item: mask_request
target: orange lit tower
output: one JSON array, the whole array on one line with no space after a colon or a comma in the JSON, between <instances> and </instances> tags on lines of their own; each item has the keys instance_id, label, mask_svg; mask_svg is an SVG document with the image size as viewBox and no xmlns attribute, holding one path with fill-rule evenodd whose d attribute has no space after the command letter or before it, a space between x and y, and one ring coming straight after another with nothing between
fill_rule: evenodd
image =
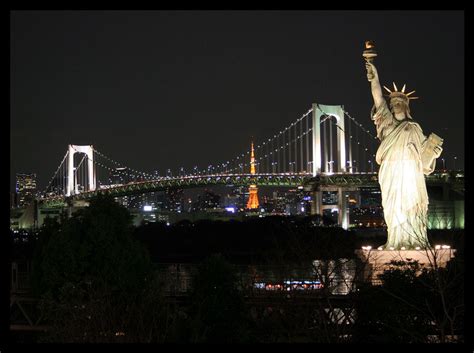
<instances>
[{"instance_id":1,"label":"orange lit tower","mask_svg":"<svg viewBox=\"0 0 474 353\"><path fill-rule=\"evenodd\" d=\"M247 209L255 209L259 207L258 194L258 189L256 185L255 184L251 184L249 188L249 197L247 205ZM256 173L255 164L255 160L253 142L251 144L251 154L250 167L250 171L251 175Z\"/></svg>"}]
</instances>

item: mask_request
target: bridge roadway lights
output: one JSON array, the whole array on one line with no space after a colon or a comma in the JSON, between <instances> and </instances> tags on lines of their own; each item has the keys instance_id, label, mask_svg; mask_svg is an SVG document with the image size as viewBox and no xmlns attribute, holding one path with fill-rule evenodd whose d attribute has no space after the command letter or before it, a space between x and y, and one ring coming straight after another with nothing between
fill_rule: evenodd
<instances>
[{"instance_id":1,"label":"bridge roadway lights","mask_svg":"<svg viewBox=\"0 0 474 353\"><path fill-rule=\"evenodd\" d=\"M194 177L174 178L166 178L155 180L127 184L112 188L106 189L97 189L93 192L88 192L71 196L75 199L87 199L98 194L108 194L114 197L158 191L168 188L188 188L205 186L210 185L226 185L247 186L252 184L256 184L260 186L279 186L296 187L304 184L309 175L305 174L285 175L271 174L249 175L251 174L233 175L224 174L218 175Z\"/></svg>"}]
</instances>

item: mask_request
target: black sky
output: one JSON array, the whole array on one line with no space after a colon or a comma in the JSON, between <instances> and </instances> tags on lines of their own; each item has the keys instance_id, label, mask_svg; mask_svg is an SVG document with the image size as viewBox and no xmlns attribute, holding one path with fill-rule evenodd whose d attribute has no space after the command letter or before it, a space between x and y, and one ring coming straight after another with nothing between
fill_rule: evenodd
<instances>
[{"instance_id":1,"label":"black sky","mask_svg":"<svg viewBox=\"0 0 474 353\"><path fill-rule=\"evenodd\" d=\"M10 147L11 191L15 173L34 172L38 174L39 189L45 187L65 154L68 144L93 144L98 150L130 167L145 171L157 170L162 173L168 168L204 166L231 158L247 149L252 135L258 140L271 136L308 111L314 101L323 104L342 104L352 116L374 131L368 116L373 103L361 53L365 39L375 40L379 55L376 62L382 84L388 85L394 81L416 90L421 99L411 103L412 115L421 125L426 136L432 131L445 139L443 156L449 169L454 156L458 157L457 167L464 167L464 11L100 11L14 12L10 14Z\"/></svg>"}]
</instances>

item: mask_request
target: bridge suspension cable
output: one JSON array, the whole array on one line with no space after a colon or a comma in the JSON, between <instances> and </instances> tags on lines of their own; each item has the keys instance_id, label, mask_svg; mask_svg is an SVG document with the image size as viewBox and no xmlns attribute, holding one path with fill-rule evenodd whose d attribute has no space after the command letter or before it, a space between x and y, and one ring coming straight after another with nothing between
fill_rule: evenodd
<instances>
[{"instance_id":1,"label":"bridge suspension cable","mask_svg":"<svg viewBox=\"0 0 474 353\"><path fill-rule=\"evenodd\" d=\"M153 174L143 172L129 167L123 164L118 162L111 158L107 156L101 152L95 149L93 149L94 152L98 154L98 155L111 162L120 167L122 167L126 168L126 169L136 173L139 175L145 176L149 178L154 178ZM124 171L114 171L121 173L127 173ZM131 174L127 174L130 176L131 176Z\"/></svg>"},{"instance_id":2,"label":"bridge suspension cable","mask_svg":"<svg viewBox=\"0 0 474 353\"><path fill-rule=\"evenodd\" d=\"M372 134L372 133L356 120L346 111L344 111L345 115L364 133L362 135L366 138L364 143L363 143L365 155L363 160L365 165L366 159L370 166L370 171L373 172L375 171L375 154L377 141L377 137Z\"/></svg>"},{"instance_id":3,"label":"bridge suspension cable","mask_svg":"<svg viewBox=\"0 0 474 353\"><path fill-rule=\"evenodd\" d=\"M68 156L69 155L69 151L67 151L63 158L58 167L54 173L48 184L42 193L46 195L49 191L50 193L49 189L53 183L54 180L58 178L57 177L58 172L60 173L59 176L59 181L62 182L62 169L64 166L64 162Z\"/></svg>"},{"instance_id":4,"label":"bridge suspension cable","mask_svg":"<svg viewBox=\"0 0 474 353\"><path fill-rule=\"evenodd\" d=\"M303 119L306 118L309 120L308 116L312 112L312 108L294 122L269 139L265 140L256 146L255 150L256 156L256 160L259 165L264 165L268 158L273 158L272 162L272 168L267 167L266 169L259 168L259 172L270 173L277 169L279 173L291 172L295 173L303 170L304 165L303 148L303 138L313 129L309 128L305 131L303 131ZM267 148L271 145L273 145L266 154L262 151ZM298 136L298 122L300 125L300 133ZM278 158L273 157L276 153ZM298 164L298 154L300 155ZM274 162L277 158L279 162ZM248 165L248 163L244 163L244 165ZM309 127L309 122L306 123ZM275 144L278 146L275 148ZM278 168L275 167L276 164Z\"/></svg>"}]
</instances>

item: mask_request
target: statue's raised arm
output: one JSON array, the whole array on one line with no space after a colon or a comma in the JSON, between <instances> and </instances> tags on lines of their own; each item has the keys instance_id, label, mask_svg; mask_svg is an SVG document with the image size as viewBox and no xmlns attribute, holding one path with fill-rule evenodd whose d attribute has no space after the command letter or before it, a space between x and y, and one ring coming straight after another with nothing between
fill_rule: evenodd
<instances>
[{"instance_id":1,"label":"statue's raised arm","mask_svg":"<svg viewBox=\"0 0 474 353\"><path fill-rule=\"evenodd\" d=\"M369 62L366 62L367 76L369 82L371 82L371 90L374 101L375 106L378 110L380 108L384 101L384 100L377 70L373 63Z\"/></svg>"},{"instance_id":2,"label":"statue's raised arm","mask_svg":"<svg viewBox=\"0 0 474 353\"><path fill-rule=\"evenodd\" d=\"M371 89L376 109L379 109L384 101L381 87L377 70L373 63L374 60L377 55L375 48L375 43L372 41L365 41L365 49L362 55L365 59L366 62L367 76L368 81L371 82Z\"/></svg>"}]
</instances>

